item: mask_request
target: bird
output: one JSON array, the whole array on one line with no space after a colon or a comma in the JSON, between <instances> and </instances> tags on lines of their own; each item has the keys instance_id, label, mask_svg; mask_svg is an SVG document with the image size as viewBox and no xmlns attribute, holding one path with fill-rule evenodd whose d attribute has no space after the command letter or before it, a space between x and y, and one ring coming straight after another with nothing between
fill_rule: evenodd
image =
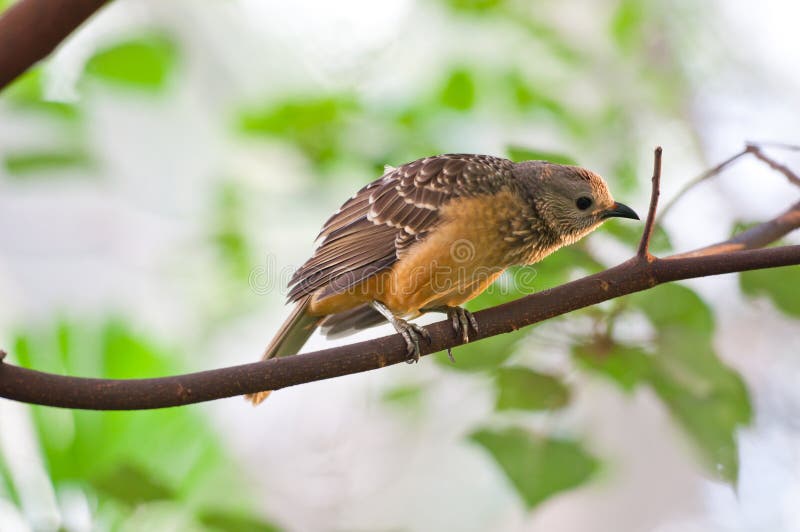
<instances>
[{"instance_id":1,"label":"bird","mask_svg":"<svg viewBox=\"0 0 800 532\"><path fill-rule=\"evenodd\" d=\"M555 251L584 237L611 217L640 219L633 209L614 200L602 176L581 167L536 160L517 162L489 155L445 154L419 159L397 167L386 167L384 175L363 187L323 224L313 255L294 273L289 282L288 302L295 306L265 351L262 360L297 354L316 328L329 337L350 333L389 321L406 342L409 362L419 361L421 340L431 341L425 329L408 321L428 312L445 313L464 343L469 341L470 328L477 333L477 320L462 305L480 294L510 266L535 264ZM265 391L246 396L255 405L261 403L271 392Z\"/></svg>"}]
</instances>

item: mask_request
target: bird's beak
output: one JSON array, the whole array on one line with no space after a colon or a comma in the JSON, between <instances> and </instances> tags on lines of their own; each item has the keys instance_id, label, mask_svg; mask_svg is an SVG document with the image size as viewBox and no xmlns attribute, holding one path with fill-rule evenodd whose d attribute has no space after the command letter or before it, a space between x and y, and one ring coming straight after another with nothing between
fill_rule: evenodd
<instances>
[{"instance_id":1,"label":"bird's beak","mask_svg":"<svg viewBox=\"0 0 800 532\"><path fill-rule=\"evenodd\" d=\"M629 207L621 203L615 202L612 208L607 210L602 213L602 217L605 218L617 217L633 219L638 220L640 219L636 212Z\"/></svg>"}]
</instances>

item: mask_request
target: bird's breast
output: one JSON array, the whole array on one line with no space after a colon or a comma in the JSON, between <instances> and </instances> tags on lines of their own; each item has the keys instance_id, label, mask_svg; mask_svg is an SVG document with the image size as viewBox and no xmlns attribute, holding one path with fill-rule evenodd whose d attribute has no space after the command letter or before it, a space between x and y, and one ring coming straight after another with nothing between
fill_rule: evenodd
<instances>
[{"instance_id":1,"label":"bird's breast","mask_svg":"<svg viewBox=\"0 0 800 532\"><path fill-rule=\"evenodd\" d=\"M527 219L531 215L530 210L519 196L511 191L505 190L495 194L456 199L441 209L441 222L423 239L404 252L390 271L385 274L388 289L381 300L391 309L401 314L413 315L421 309L444 305L459 305L479 295L510 265L525 262L541 245L535 229Z\"/></svg>"}]
</instances>

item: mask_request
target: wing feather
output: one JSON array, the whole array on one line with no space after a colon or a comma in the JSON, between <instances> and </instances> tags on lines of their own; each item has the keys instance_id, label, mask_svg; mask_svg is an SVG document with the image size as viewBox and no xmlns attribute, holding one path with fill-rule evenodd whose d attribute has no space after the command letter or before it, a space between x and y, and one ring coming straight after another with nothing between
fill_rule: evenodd
<instances>
[{"instance_id":1,"label":"wing feather","mask_svg":"<svg viewBox=\"0 0 800 532\"><path fill-rule=\"evenodd\" d=\"M314 254L293 276L290 282L289 300L294 301L318 291L322 297L344 290L389 267L433 229L439 221L440 208L454 198L495 192L512 178L513 163L505 159L482 155L448 154L421 159L396 168L389 168L381 178L365 186L326 221L318 237L319 244Z\"/></svg>"}]
</instances>

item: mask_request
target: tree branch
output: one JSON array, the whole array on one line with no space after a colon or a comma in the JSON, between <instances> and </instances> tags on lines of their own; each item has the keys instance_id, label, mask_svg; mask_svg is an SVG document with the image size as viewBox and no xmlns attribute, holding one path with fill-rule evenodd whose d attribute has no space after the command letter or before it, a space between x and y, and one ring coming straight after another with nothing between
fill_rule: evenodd
<instances>
[{"instance_id":1,"label":"tree branch","mask_svg":"<svg viewBox=\"0 0 800 532\"><path fill-rule=\"evenodd\" d=\"M34 64L52 52L59 43L95 12L106 3L106 0L19 0L4 12L0 19L0 89L5 87Z\"/></svg>"},{"instance_id":2,"label":"tree branch","mask_svg":"<svg viewBox=\"0 0 800 532\"><path fill-rule=\"evenodd\" d=\"M300 355L190 374L150 379L116 380L60 376L0 363L0 397L31 403L60 407L99 410L128 410L172 407L269 390L376 369L406 361L406 344L398 334L377 339ZM538 322L611 299L647 289L666 282L757 269L800 264L800 245L765 249L746 249L751 246L767 244L766 239L800 224L800 217L793 209L775 219L743 233L727 242L704 248L708 250L733 243L743 251L703 252L697 256L677 255L663 259L637 256L617 266L596 274L489 309L475 313L481 328L475 340L510 332ZM422 345L422 356L460 345L462 340L445 320L428 326L433 342ZM654 216L658 193L658 150L649 213ZM642 240L646 251L646 232Z\"/></svg>"},{"instance_id":3,"label":"tree branch","mask_svg":"<svg viewBox=\"0 0 800 532\"><path fill-rule=\"evenodd\" d=\"M797 202L783 213L773 219L755 226L725 241L689 252L674 255L669 258L679 258L692 257L760 248L778 240L787 234L800 227L800 202Z\"/></svg>"},{"instance_id":4,"label":"tree branch","mask_svg":"<svg viewBox=\"0 0 800 532\"><path fill-rule=\"evenodd\" d=\"M295 356L183 375L149 379L114 380L59 376L6 364L0 364L0 396L24 402L59 407L98 410L133 410L172 407L286 387L376 369L407 361L406 344L398 334L372 340ZM651 263L635 258L608 270L474 314L481 326L475 340L510 332L535 323L604 301L651 288L664 282L757 269L800 264L800 245L684 258L653 259ZM421 346L425 355L462 344L446 320L427 327L433 339L430 345Z\"/></svg>"}]
</instances>

